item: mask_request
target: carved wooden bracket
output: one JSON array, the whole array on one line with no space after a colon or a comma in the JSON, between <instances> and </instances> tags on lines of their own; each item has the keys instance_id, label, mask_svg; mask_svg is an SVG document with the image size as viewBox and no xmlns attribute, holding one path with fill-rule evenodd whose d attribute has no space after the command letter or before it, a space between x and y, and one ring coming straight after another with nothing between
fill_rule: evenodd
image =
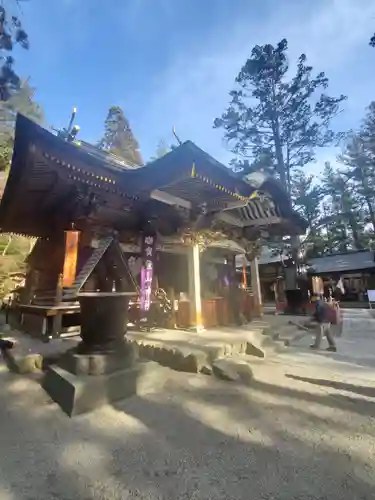
<instances>
[{"instance_id":1,"label":"carved wooden bracket","mask_svg":"<svg viewBox=\"0 0 375 500\"><path fill-rule=\"evenodd\" d=\"M180 241L185 245L191 246L194 245L198 245L200 253L202 252L213 242L228 238L223 232L208 229L197 231L186 229L180 233Z\"/></svg>"}]
</instances>

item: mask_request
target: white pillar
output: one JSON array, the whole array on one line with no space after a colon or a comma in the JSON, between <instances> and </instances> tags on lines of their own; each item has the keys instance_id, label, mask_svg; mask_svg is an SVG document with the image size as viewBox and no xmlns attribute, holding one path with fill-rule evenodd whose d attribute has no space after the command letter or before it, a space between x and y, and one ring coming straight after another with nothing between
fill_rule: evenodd
<instances>
[{"instance_id":1,"label":"white pillar","mask_svg":"<svg viewBox=\"0 0 375 500\"><path fill-rule=\"evenodd\" d=\"M261 287L259 273L259 267L258 258L256 258L251 261L250 265L251 269L251 285L252 291L254 298L255 312L258 316L262 315L262 302Z\"/></svg>"},{"instance_id":2,"label":"white pillar","mask_svg":"<svg viewBox=\"0 0 375 500\"><path fill-rule=\"evenodd\" d=\"M202 309L201 294L200 271L200 253L198 244L188 248L188 264L189 286L190 310L190 316L191 322L195 330L198 332L203 330Z\"/></svg>"}]
</instances>

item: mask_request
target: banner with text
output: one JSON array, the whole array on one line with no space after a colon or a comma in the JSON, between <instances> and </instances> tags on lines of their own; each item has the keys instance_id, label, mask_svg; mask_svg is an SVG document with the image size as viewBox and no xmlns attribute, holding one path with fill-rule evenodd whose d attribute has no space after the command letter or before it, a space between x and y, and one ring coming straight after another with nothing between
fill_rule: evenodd
<instances>
[{"instance_id":1,"label":"banner with text","mask_svg":"<svg viewBox=\"0 0 375 500\"><path fill-rule=\"evenodd\" d=\"M152 286L152 282L153 278L156 248L156 237L154 232L148 231L144 231L142 238L142 245L141 254L142 258L141 281L140 306L140 318L141 322L146 323L148 319L148 314L151 306Z\"/></svg>"}]
</instances>

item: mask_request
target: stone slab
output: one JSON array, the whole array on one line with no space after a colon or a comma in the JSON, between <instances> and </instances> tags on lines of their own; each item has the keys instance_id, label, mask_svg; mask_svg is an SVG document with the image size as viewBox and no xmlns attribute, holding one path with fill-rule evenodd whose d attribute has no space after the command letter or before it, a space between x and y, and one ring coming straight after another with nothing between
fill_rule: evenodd
<instances>
[{"instance_id":1,"label":"stone slab","mask_svg":"<svg viewBox=\"0 0 375 500\"><path fill-rule=\"evenodd\" d=\"M95 376L87 375L75 375L58 366L53 365L48 368L42 380L42 386L52 400L56 402L66 414L70 417L91 411L106 404L136 395L140 395L162 389L169 375L169 371L156 363L149 361L138 361L134 367L121 370L108 374Z\"/></svg>"},{"instance_id":2,"label":"stone slab","mask_svg":"<svg viewBox=\"0 0 375 500\"><path fill-rule=\"evenodd\" d=\"M54 362L58 359L67 351L77 345L79 340L75 339L54 339L48 342L44 342L40 339L16 330L12 330L2 337L14 343L13 348L4 351L5 358L10 370L22 374L32 373L40 371L44 365Z\"/></svg>"},{"instance_id":3,"label":"stone slab","mask_svg":"<svg viewBox=\"0 0 375 500\"><path fill-rule=\"evenodd\" d=\"M251 385L253 378L253 372L251 367L247 361L237 356L238 357L231 358L225 357L227 358L218 359L212 364L213 374L218 378L228 381L234 381L241 382L246 385Z\"/></svg>"},{"instance_id":4,"label":"stone slab","mask_svg":"<svg viewBox=\"0 0 375 500\"><path fill-rule=\"evenodd\" d=\"M228 359L222 358L224 359L216 359L212 366L213 373L216 377L226 381L240 381L239 375L232 365L232 363L228 363Z\"/></svg>"},{"instance_id":5,"label":"stone slab","mask_svg":"<svg viewBox=\"0 0 375 500\"><path fill-rule=\"evenodd\" d=\"M19 374L23 374L40 372L42 368L43 359L40 354L32 354L19 356L13 349L6 349L2 350L3 355L6 362L9 370Z\"/></svg>"},{"instance_id":6,"label":"stone slab","mask_svg":"<svg viewBox=\"0 0 375 500\"><path fill-rule=\"evenodd\" d=\"M231 356L251 354L263 358L270 349L268 345L263 345L267 336L262 336L262 331L268 324L260 321L255 321L243 327L233 328L229 327L218 330L206 331L200 334L176 330L163 330L148 332L130 332L126 335L127 343L133 345L138 348L140 357L145 358L178 371L199 373L204 366L210 366L216 359L226 356ZM52 339L48 343L24 333L14 330L4 337L16 342L11 355L16 359L14 366L23 364L21 369L16 368L16 371L24 373L37 370L40 365L44 367L54 363L59 363L66 352L74 349L80 341L80 337L73 338ZM126 367L124 363L113 366L114 361L110 358L107 363L101 359L96 361L93 356L88 360L81 357L76 363L69 362L68 366L64 365L63 368L71 372L101 374Z\"/></svg>"},{"instance_id":7,"label":"stone slab","mask_svg":"<svg viewBox=\"0 0 375 500\"><path fill-rule=\"evenodd\" d=\"M149 332L139 332L129 331L127 335L128 340L136 343L139 347L140 356L156 361L163 365L179 371L185 371L197 373L205 366L210 365L217 359L226 356L232 356L249 354L264 358L266 354L259 341L261 333L268 323L257 321L243 327L224 327L220 329L206 330L200 333L177 330L168 330Z\"/></svg>"},{"instance_id":8,"label":"stone slab","mask_svg":"<svg viewBox=\"0 0 375 500\"><path fill-rule=\"evenodd\" d=\"M196 349L185 347L176 348L169 346L164 346L160 343L150 343L134 342L137 344L139 351L139 355L142 357L156 362L163 366L171 368L177 371L195 373L199 373L201 369L204 365L209 364L208 359L208 355L206 351L200 351Z\"/></svg>"},{"instance_id":9,"label":"stone slab","mask_svg":"<svg viewBox=\"0 0 375 500\"><path fill-rule=\"evenodd\" d=\"M265 350L260 347L253 342L247 342L246 353L248 355L249 355L261 358L265 358L266 354Z\"/></svg>"}]
</instances>

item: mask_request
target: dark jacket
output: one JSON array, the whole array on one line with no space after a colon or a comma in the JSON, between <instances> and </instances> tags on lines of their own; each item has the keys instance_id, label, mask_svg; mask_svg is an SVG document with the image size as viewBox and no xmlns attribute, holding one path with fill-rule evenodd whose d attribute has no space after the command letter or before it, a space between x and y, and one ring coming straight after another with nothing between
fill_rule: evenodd
<instances>
[{"instance_id":1,"label":"dark jacket","mask_svg":"<svg viewBox=\"0 0 375 500\"><path fill-rule=\"evenodd\" d=\"M325 302L319 299L316 303L316 308L315 310L314 317L318 323L322 324L323 323L330 323L331 321L331 313L330 306Z\"/></svg>"}]
</instances>

